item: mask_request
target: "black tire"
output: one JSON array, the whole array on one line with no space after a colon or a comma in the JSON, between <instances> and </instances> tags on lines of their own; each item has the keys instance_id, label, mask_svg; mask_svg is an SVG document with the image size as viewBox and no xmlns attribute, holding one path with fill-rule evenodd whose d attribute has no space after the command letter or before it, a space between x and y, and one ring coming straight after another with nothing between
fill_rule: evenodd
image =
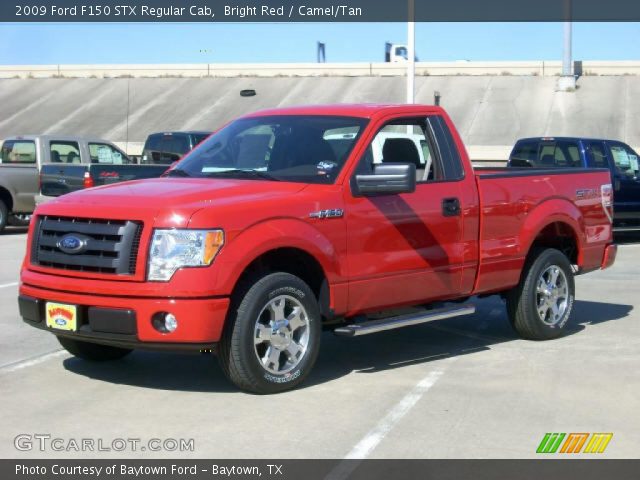
<instances>
[{"instance_id":1,"label":"black tire","mask_svg":"<svg viewBox=\"0 0 640 480\"><path fill-rule=\"evenodd\" d=\"M223 336L218 347L218 356L221 367L228 379L239 388L250 393L265 394L277 393L293 389L303 382L314 365L319 351L321 332L321 317L317 299L308 285L297 277L287 273L273 273L265 276L255 278L246 283L245 288L239 288L232 301ZM257 322L264 317L267 307L272 301L276 302L284 296L288 297L302 306L305 312L306 324L303 328L308 330L306 349L296 361L297 363L290 371L279 374L267 369L259 359L258 347L254 347ZM279 363L286 363L289 354L284 350L282 354L278 353Z\"/></svg>"},{"instance_id":2,"label":"black tire","mask_svg":"<svg viewBox=\"0 0 640 480\"><path fill-rule=\"evenodd\" d=\"M101 362L117 360L122 358L133 351L128 349L86 342L66 337L58 336L58 341L66 351L75 356L84 360L95 362Z\"/></svg>"},{"instance_id":3,"label":"black tire","mask_svg":"<svg viewBox=\"0 0 640 480\"><path fill-rule=\"evenodd\" d=\"M6 226L8 221L8 218L9 214L8 209L4 202L0 199L0 233L2 233Z\"/></svg>"},{"instance_id":4,"label":"black tire","mask_svg":"<svg viewBox=\"0 0 640 480\"><path fill-rule=\"evenodd\" d=\"M566 256L558 250L549 248L533 251L525 265L520 283L507 294L507 310L509 318L516 332L524 339L537 340L546 340L559 337L564 334L564 329L571 315L575 297L575 285L571 265ZM566 294L557 301L562 303L562 298L566 298L566 307L563 313L555 320L551 318L552 312L543 305L539 308L539 302L543 301L545 294L538 293L538 284L541 278L547 271L555 266L559 268L566 281ZM539 309L547 315L546 320L542 319ZM562 279L562 274L557 276Z\"/></svg>"}]
</instances>

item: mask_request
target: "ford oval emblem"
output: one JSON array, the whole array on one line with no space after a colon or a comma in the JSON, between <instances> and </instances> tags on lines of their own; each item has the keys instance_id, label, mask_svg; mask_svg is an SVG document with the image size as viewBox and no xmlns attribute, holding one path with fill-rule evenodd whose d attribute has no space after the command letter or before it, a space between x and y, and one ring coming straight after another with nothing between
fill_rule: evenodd
<instances>
[{"instance_id":1,"label":"ford oval emblem","mask_svg":"<svg viewBox=\"0 0 640 480\"><path fill-rule=\"evenodd\" d=\"M73 234L67 234L62 237L57 243L57 247L63 252L69 254L76 254L80 253L85 250L86 246L87 246L88 238L83 235Z\"/></svg>"},{"instance_id":2,"label":"ford oval emblem","mask_svg":"<svg viewBox=\"0 0 640 480\"><path fill-rule=\"evenodd\" d=\"M56 318L55 321L56 324L60 326L64 326L68 323L67 322L65 319L61 318Z\"/></svg>"}]
</instances>

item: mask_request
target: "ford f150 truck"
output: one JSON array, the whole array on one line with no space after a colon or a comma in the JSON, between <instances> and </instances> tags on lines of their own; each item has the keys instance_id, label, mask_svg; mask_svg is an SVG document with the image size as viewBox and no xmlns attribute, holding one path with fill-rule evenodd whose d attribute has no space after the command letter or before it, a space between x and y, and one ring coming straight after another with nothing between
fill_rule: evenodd
<instances>
[{"instance_id":1,"label":"ford f150 truck","mask_svg":"<svg viewBox=\"0 0 640 480\"><path fill-rule=\"evenodd\" d=\"M638 154L625 143L614 140L565 137L541 137L537 138L525 138L517 141L511 153L508 165L512 167L567 168L604 168L610 170L614 191L614 232L627 232L640 231L640 171Z\"/></svg>"},{"instance_id":2,"label":"ford f150 truck","mask_svg":"<svg viewBox=\"0 0 640 480\"><path fill-rule=\"evenodd\" d=\"M105 186L73 193L38 207L30 227L27 250L21 273L19 308L25 322L56 335L63 347L79 358L96 361L117 359L138 348L215 351L226 376L242 390L272 394L295 387L307 377L317 358L323 328L345 336L358 336L474 312L474 306L460 303L471 296L502 295L515 330L524 338L540 340L557 337L564 332L574 304L574 275L608 267L614 262L616 247L612 242L611 213L612 189L607 169L497 169L474 172L459 136L447 114L438 107L411 105L343 105L275 109L245 116L220 129L173 167L166 177ZM373 151L380 138L385 138L379 154Z\"/></svg>"}]
</instances>

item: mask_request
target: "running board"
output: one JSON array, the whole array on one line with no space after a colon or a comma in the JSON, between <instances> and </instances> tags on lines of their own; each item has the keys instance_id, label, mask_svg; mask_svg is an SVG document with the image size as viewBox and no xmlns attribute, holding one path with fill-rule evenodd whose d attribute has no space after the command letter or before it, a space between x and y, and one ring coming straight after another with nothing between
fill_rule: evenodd
<instances>
[{"instance_id":1,"label":"running board","mask_svg":"<svg viewBox=\"0 0 640 480\"><path fill-rule=\"evenodd\" d=\"M367 321L342 327L336 328L333 333L342 336L359 336L425 323L430 321L450 318L465 315L473 314L476 306L470 305L461 306L447 307L421 312Z\"/></svg>"},{"instance_id":2,"label":"running board","mask_svg":"<svg viewBox=\"0 0 640 480\"><path fill-rule=\"evenodd\" d=\"M640 226L623 226L621 227L613 227L613 232L615 233L636 232L640 232Z\"/></svg>"}]
</instances>

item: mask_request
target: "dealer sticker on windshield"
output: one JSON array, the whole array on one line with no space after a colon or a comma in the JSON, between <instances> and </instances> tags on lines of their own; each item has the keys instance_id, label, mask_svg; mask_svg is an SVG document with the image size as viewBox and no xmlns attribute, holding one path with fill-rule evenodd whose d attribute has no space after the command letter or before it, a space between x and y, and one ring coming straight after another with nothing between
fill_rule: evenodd
<instances>
[{"instance_id":1,"label":"dealer sticker on windshield","mask_svg":"<svg viewBox=\"0 0 640 480\"><path fill-rule=\"evenodd\" d=\"M76 331L77 323L77 307L73 305L60 304L48 302L46 305L46 326L53 329L69 331Z\"/></svg>"}]
</instances>

